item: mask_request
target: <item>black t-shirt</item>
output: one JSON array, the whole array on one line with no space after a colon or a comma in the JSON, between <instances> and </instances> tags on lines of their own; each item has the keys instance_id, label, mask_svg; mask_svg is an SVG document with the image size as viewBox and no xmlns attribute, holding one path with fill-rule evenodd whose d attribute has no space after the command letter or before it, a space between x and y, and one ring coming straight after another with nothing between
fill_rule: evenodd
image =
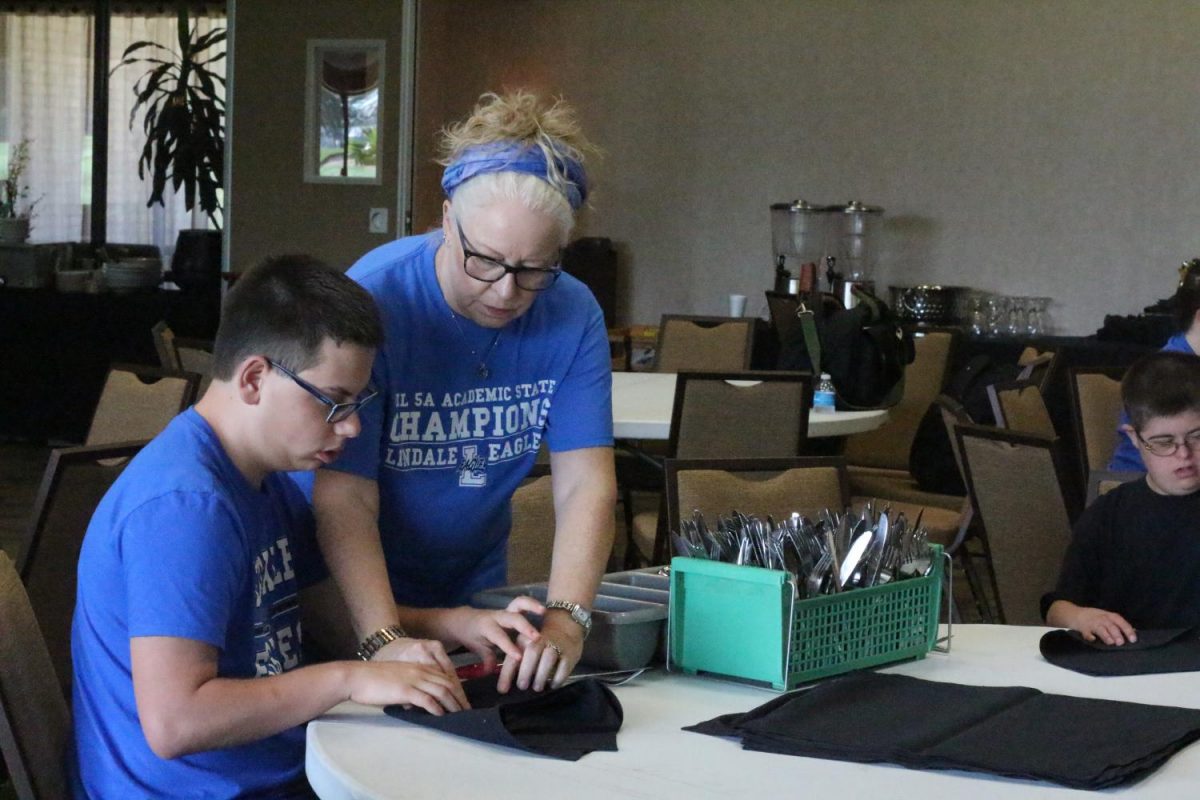
<instances>
[{"instance_id":1,"label":"black t-shirt","mask_svg":"<svg viewBox=\"0 0 1200 800\"><path fill-rule=\"evenodd\" d=\"M1200 624L1200 491L1184 496L1157 495L1143 479L1124 484L1097 499L1077 521L1055 590L1042 598L1043 617L1053 601L1063 599L1081 606L1099 608L1121 614L1136 628L1184 628Z\"/></svg>"}]
</instances>

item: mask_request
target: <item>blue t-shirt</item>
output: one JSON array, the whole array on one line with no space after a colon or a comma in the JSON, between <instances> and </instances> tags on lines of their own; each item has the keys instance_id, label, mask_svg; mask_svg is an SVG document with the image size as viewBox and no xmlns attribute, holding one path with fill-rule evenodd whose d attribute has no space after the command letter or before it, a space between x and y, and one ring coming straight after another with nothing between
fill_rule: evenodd
<instances>
[{"instance_id":1,"label":"blue t-shirt","mask_svg":"<svg viewBox=\"0 0 1200 800\"><path fill-rule=\"evenodd\" d=\"M551 288L539 294L527 312L497 332L453 315L436 280L434 256L442 240L440 232L395 241L369 252L347 273L374 295L384 319L386 338L374 365L373 378L383 401L368 405L361 414L363 430L331 467L379 481L380 529L394 596L402 604L425 607L462 605L477 591L505 583L511 496L533 465L543 436L552 452L612 445L611 364L602 312L586 285L564 273ZM488 376L480 376L479 360L486 360Z\"/></svg>"},{"instance_id":2,"label":"blue t-shirt","mask_svg":"<svg viewBox=\"0 0 1200 800\"><path fill-rule=\"evenodd\" d=\"M194 409L181 414L132 460L100 503L87 530L79 560L77 598L72 631L75 768L72 777L77 798L187 797L224 798L255 796L287 797L277 789L303 780L304 732L302 725L257 742L164 760L150 750L138 718L131 673L130 638L144 636L182 637L218 647L220 677L254 678L283 672L300 664L300 621L297 600L301 554L291 544L292 532L311 537L313 518L304 498L284 474L268 476L260 489L252 487L229 459L212 429Z\"/></svg>"},{"instance_id":3,"label":"blue t-shirt","mask_svg":"<svg viewBox=\"0 0 1200 800\"><path fill-rule=\"evenodd\" d=\"M1119 415L1117 444L1107 469L1118 471L1145 472L1146 469L1139 451L1119 427L1129 424L1129 418L1123 408ZM1184 333L1178 333L1171 337L1160 350L1168 352L1180 352L1197 355L1188 342Z\"/></svg>"}]
</instances>

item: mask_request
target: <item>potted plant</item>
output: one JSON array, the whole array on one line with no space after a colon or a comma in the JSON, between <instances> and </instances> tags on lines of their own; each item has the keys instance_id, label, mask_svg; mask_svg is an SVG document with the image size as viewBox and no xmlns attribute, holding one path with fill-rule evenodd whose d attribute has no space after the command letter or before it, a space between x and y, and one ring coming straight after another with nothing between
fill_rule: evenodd
<instances>
[{"instance_id":1,"label":"potted plant","mask_svg":"<svg viewBox=\"0 0 1200 800\"><path fill-rule=\"evenodd\" d=\"M139 41L127 47L115 69L139 63L147 64L147 70L135 84L133 90L137 98L131 111L130 124L132 128L139 110L144 109L142 124L146 139L138 164L139 178L151 177L152 189L147 205L163 204L163 195L169 180L175 192L183 189L186 209L192 210L197 203L218 228L224 164L225 120L224 79L212 71L213 65L225 58L226 29L218 28L202 35L190 28L187 10L177 12L177 50L149 41ZM144 50L152 55L136 55Z\"/></svg>"},{"instance_id":2,"label":"potted plant","mask_svg":"<svg viewBox=\"0 0 1200 800\"><path fill-rule=\"evenodd\" d=\"M0 242L9 243L23 243L28 237L31 218L36 201L28 202L29 188L23 181L24 172L28 169L30 140L22 139L9 152L7 174L0 183Z\"/></svg>"}]
</instances>

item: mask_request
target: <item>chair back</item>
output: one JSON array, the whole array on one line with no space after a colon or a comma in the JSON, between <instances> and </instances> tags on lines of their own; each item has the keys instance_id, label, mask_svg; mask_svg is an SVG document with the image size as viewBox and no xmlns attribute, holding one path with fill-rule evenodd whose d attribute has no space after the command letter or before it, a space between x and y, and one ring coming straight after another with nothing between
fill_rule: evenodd
<instances>
[{"instance_id":1,"label":"chair back","mask_svg":"<svg viewBox=\"0 0 1200 800\"><path fill-rule=\"evenodd\" d=\"M0 751L18 800L57 800L69 797L65 768L70 732L69 710L29 598L14 566L6 554L0 551Z\"/></svg>"},{"instance_id":2,"label":"chair back","mask_svg":"<svg viewBox=\"0 0 1200 800\"><path fill-rule=\"evenodd\" d=\"M662 316L656 348L655 371L664 372L696 371L700 370L721 371L745 370L750 368L756 317L717 317L667 314Z\"/></svg>"},{"instance_id":3,"label":"chair back","mask_svg":"<svg viewBox=\"0 0 1200 800\"><path fill-rule=\"evenodd\" d=\"M1010 430L1052 438L1057 435L1042 393L1037 384L1019 380L990 385L986 388L997 426Z\"/></svg>"},{"instance_id":4,"label":"chair back","mask_svg":"<svg viewBox=\"0 0 1200 800\"><path fill-rule=\"evenodd\" d=\"M96 507L128 462L147 442L137 441L112 445L71 447L52 451L34 506L34 512L17 565L46 638L48 648L65 696L69 696L72 673L70 646L72 617L76 596L76 570L83 538Z\"/></svg>"},{"instance_id":5,"label":"chair back","mask_svg":"<svg viewBox=\"0 0 1200 800\"><path fill-rule=\"evenodd\" d=\"M549 579L555 529L555 516L551 476L547 465L537 464L514 493L511 501L512 523L507 548L507 584L512 585L541 582Z\"/></svg>"},{"instance_id":6,"label":"chair back","mask_svg":"<svg viewBox=\"0 0 1200 800\"><path fill-rule=\"evenodd\" d=\"M797 315L800 305L800 297L796 295L767 290L765 293L771 325L780 343L794 340L797 336L796 332L800 325Z\"/></svg>"},{"instance_id":7,"label":"chair back","mask_svg":"<svg viewBox=\"0 0 1200 800\"><path fill-rule=\"evenodd\" d=\"M1090 506L1096 499L1126 482L1145 478L1145 473L1134 471L1119 471L1100 469L1091 471L1088 477L1086 493L1086 505Z\"/></svg>"},{"instance_id":8,"label":"chair back","mask_svg":"<svg viewBox=\"0 0 1200 800\"><path fill-rule=\"evenodd\" d=\"M1054 587L1071 534L1071 525L1077 515L1071 493L1063 490L1064 469L1057 439L984 426L956 425L956 433L964 461L968 487L974 510L982 521L996 582L1001 620L1008 624L1041 625L1040 596Z\"/></svg>"},{"instance_id":9,"label":"chair back","mask_svg":"<svg viewBox=\"0 0 1200 800\"><path fill-rule=\"evenodd\" d=\"M1018 358L1017 363L1021 370L1018 376L1018 380L1023 380L1037 385L1044 397L1048 390L1058 368L1059 360L1058 352L1052 350L1040 351L1033 347L1025 347Z\"/></svg>"},{"instance_id":10,"label":"chair back","mask_svg":"<svg viewBox=\"0 0 1200 800\"><path fill-rule=\"evenodd\" d=\"M942 390L960 333L955 329L929 329L914 332L915 359L905 370L903 396L897 405L890 409L887 421L876 430L848 437L844 451L847 464L908 471L910 450L920 423L934 399Z\"/></svg>"},{"instance_id":11,"label":"chair back","mask_svg":"<svg viewBox=\"0 0 1200 800\"><path fill-rule=\"evenodd\" d=\"M1090 482L1090 475L1097 470L1106 470L1121 435L1117 429L1122 404L1120 390L1120 382L1125 370L1120 367L1101 367L1097 368L1074 368L1069 371L1069 386L1073 427L1077 438L1077 450L1080 456L1081 475Z\"/></svg>"},{"instance_id":12,"label":"chair back","mask_svg":"<svg viewBox=\"0 0 1200 800\"><path fill-rule=\"evenodd\" d=\"M85 441L85 445L99 445L153 438L178 414L195 402L201 376L188 372L175 372L136 365L113 364L110 369Z\"/></svg>"},{"instance_id":13,"label":"chair back","mask_svg":"<svg viewBox=\"0 0 1200 800\"><path fill-rule=\"evenodd\" d=\"M667 452L678 458L737 458L792 457L800 455L807 437L808 418L812 400L812 382L810 373L778 371L744 371L740 372L682 372L678 374Z\"/></svg>"},{"instance_id":14,"label":"chair back","mask_svg":"<svg viewBox=\"0 0 1200 800\"><path fill-rule=\"evenodd\" d=\"M200 380L196 397L202 396L207 389L212 379L213 363L214 358L212 341L175 337L174 341L177 358L179 365L179 370L200 375Z\"/></svg>"},{"instance_id":15,"label":"chair back","mask_svg":"<svg viewBox=\"0 0 1200 800\"><path fill-rule=\"evenodd\" d=\"M152 337L161 368L170 371L180 371L182 367L178 357L174 332L165 321L160 320L152 328Z\"/></svg>"},{"instance_id":16,"label":"chair back","mask_svg":"<svg viewBox=\"0 0 1200 800\"><path fill-rule=\"evenodd\" d=\"M667 499L668 530L678 532L680 518L688 518L698 509L711 525L717 517L735 510L762 517L769 513L778 521L795 511L813 516L822 509L842 510L850 503L849 483L844 461L837 457L802 457L794 458L705 459L667 459L664 463Z\"/></svg>"}]
</instances>

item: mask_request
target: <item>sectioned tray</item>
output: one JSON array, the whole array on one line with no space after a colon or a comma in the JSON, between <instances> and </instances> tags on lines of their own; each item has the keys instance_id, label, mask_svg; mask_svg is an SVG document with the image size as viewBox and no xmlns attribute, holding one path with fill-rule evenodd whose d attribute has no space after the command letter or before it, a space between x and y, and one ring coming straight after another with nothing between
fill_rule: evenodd
<instances>
[{"instance_id":1,"label":"sectioned tray","mask_svg":"<svg viewBox=\"0 0 1200 800\"><path fill-rule=\"evenodd\" d=\"M643 668L658 655L661 660L665 653L665 632L669 598L669 577L657 574L658 568L608 573L602 579L594 605L592 630L584 645L581 663L588 666L610 670L625 670ZM505 608L514 597L527 594L544 603L547 598L547 584L543 582L510 586L482 591L472 596L472 605L483 608Z\"/></svg>"}]
</instances>

